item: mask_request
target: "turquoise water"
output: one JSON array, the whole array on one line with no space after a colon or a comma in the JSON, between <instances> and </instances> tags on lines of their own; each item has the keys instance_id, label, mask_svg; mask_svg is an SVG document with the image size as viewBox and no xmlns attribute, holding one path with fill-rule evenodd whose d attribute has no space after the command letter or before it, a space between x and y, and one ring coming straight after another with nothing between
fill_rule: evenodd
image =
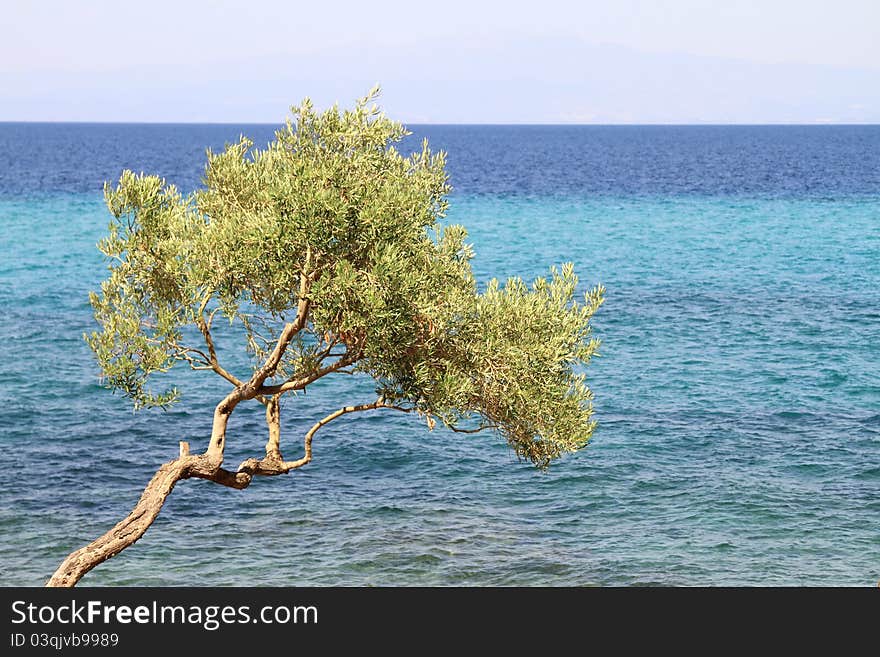
<instances>
[{"instance_id":1,"label":"turquoise water","mask_svg":"<svg viewBox=\"0 0 880 657\"><path fill-rule=\"evenodd\" d=\"M464 437L393 415L368 415L331 424L317 437L314 463L288 477L259 480L240 493L199 480L179 483L156 523L139 543L85 576L84 585L321 585L875 585L880 576L880 192L876 149L847 178L848 159L831 143L827 162L840 156L839 168L826 172L827 188L797 189L797 183L736 193L664 188L668 168L658 168L653 187L584 189L549 176L538 190L500 177L482 182L467 172L482 170L471 161L449 160L456 188L449 219L469 227L478 278L540 275L549 264L572 260L585 288L601 281L609 291L595 322L603 353L589 368L599 424L591 445L539 474L490 434ZM12 466L0 488L0 582L18 585L40 585L69 551L96 537L129 511L157 465L175 456L178 439L204 444L221 382L182 373L184 401L170 411L133 414L125 400L100 387L94 362L80 335L93 326L86 294L101 281L104 266L94 246L109 222L95 185L55 182L0 193L0 373L0 441ZM369 400L370 384L342 376L288 402L282 411L288 451L317 416L347 402ZM228 448L231 463L262 449L261 406L234 415Z\"/></svg>"}]
</instances>

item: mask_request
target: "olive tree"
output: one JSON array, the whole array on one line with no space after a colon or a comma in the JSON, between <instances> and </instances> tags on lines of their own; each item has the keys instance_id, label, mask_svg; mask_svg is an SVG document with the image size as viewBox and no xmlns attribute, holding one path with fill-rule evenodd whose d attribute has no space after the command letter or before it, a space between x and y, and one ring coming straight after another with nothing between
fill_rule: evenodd
<instances>
[{"instance_id":1,"label":"olive tree","mask_svg":"<svg viewBox=\"0 0 880 657\"><path fill-rule=\"evenodd\" d=\"M314 437L325 425L344 415L382 410L419 415L432 430L437 422L456 432L492 431L504 438L517 455L544 469L557 456L584 447L594 430L592 402L583 369L599 345L591 335L590 318L604 300L599 286L576 299L578 281L569 263L528 284L516 278L479 287L470 268L472 253L462 226L442 224L450 191L443 152L432 152L424 141L420 151L406 157L394 146L409 132L377 109L374 90L349 110L316 111L308 99L292 109L291 116L264 150L245 137L216 154L209 150L202 188L185 195L159 177L124 171L116 186L105 185L105 200L114 220L99 247L109 262L109 276L90 298L99 330L86 336L108 387L124 393L137 409L172 405L181 397L177 388L157 388L176 364L210 373L228 382L228 393L217 402L203 452L191 453L188 442L179 442L179 456L158 468L132 512L98 539L68 555L48 582L48 586L74 586L85 573L138 540L153 522L177 481L195 477L240 490L256 477L282 475L310 463ZM371 377L376 398L357 399L315 422L305 434L301 456L287 461L281 445L281 400L324 378L345 373ZM232 469L223 467L229 419L238 406L250 402L265 406L266 435L263 452ZM218 352L214 320L237 326L252 365L235 372Z\"/></svg>"}]
</instances>

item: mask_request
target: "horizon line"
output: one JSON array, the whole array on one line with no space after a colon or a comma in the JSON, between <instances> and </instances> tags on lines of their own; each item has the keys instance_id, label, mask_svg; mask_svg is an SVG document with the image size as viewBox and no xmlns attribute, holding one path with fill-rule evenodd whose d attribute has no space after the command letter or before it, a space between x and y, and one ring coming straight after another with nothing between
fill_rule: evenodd
<instances>
[{"instance_id":1,"label":"horizon line","mask_svg":"<svg viewBox=\"0 0 880 657\"><path fill-rule=\"evenodd\" d=\"M828 121L800 122L734 122L730 123L714 122L642 122L608 123L546 122L412 122L393 119L406 126L471 127L836 127L875 127L880 126L880 122L836 122ZM159 125L175 126L196 125L237 126L243 125L284 127L284 122L249 121L114 121L88 120L32 120L0 119L0 125L16 124L37 125Z\"/></svg>"}]
</instances>

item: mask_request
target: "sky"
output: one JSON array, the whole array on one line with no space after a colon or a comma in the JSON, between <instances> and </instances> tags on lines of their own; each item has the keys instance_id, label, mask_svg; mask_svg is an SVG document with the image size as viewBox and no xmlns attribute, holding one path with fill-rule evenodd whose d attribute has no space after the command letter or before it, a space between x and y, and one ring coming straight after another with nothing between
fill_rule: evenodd
<instances>
[{"instance_id":1,"label":"sky","mask_svg":"<svg viewBox=\"0 0 880 657\"><path fill-rule=\"evenodd\" d=\"M90 121L280 123L290 106L308 95L320 107L337 101L347 106L378 82L382 87L381 105L391 117L410 123L880 123L880 0L542 0L495 2L472 0L322 2L290 0L150 0L138 3L115 0L3 0L0 15L0 121Z\"/></svg>"}]
</instances>

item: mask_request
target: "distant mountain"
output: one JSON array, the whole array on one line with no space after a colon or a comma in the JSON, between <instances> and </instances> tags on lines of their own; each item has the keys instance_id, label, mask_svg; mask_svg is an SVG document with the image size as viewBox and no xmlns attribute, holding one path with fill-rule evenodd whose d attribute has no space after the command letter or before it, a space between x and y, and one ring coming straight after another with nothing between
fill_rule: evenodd
<instances>
[{"instance_id":1,"label":"distant mountain","mask_svg":"<svg viewBox=\"0 0 880 657\"><path fill-rule=\"evenodd\" d=\"M184 65L172 70L153 70L146 61L121 60L114 71L93 75L82 73L0 73L0 120L85 120L279 122L289 104L309 94L318 104L351 101L378 81L384 88L383 104L393 116L415 123L880 123L880 70L848 69L792 64L763 64L749 61L675 53L651 53L613 45L550 39L506 40L489 36L481 39L444 40L422 45L401 41L399 46L356 46L279 56L229 61L201 68Z\"/></svg>"}]
</instances>

